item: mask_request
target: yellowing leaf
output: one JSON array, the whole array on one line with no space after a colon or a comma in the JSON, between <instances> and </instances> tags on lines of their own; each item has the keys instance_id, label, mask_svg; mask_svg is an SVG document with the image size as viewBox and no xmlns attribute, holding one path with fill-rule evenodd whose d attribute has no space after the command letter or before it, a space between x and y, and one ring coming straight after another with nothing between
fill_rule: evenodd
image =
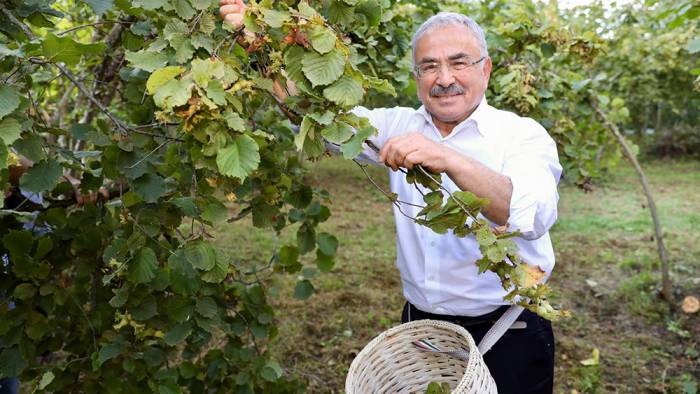
<instances>
[{"instance_id":1,"label":"yellowing leaf","mask_svg":"<svg viewBox=\"0 0 700 394\"><path fill-rule=\"evenodd\" d=\"M148 94L153 95L158 88L165 84L184 71L184 68L176 66L169 66L159 69L155 70L150 76L146 84Z\"/></svg>"},{"instance_id":2,"label":"yellowing leaf","mask_svg":"<svg viewBox=\"0 0 700 394\"><path fill-rule=\"evenodd\" d=\"M599 365L599 359L600 355L599 350L598 348L594 348L592 352L592 357L588 359L582 360L580 362L582 365L587 366L594 366Z\"/></svg>"},{"instance_id":3,"label":"yellowing leaf","mask_svg":"<svg viewBox=\"0 0 700 394\"><path fill-rule=\"evenodd\" d=\"M526 288L528 287L532 287L542 282L546 274L547 273L538 266L523 263L516 266L513 272L515 282L521 286Z\"/></svg>"}]
</instances>

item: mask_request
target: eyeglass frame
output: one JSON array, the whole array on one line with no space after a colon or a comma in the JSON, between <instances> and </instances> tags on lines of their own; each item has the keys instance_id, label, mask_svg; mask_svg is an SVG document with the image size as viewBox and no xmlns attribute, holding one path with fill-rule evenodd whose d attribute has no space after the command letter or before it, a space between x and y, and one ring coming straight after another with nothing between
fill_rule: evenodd
<instances>
[{"instance_id":1,"label":"eyeglass frame","mask_svg":"<svg viewBox=\"0 0 700 394\"><path fill-rule=\"evenodd\" d=\"M416 76L420 78L427 74L420 71L420 66L427 64L437 64L441 66L446 63L448 69L453 73L465 70L485 60L489 56L482 56L481 58L473 62L467 64L462 68L455 69L451 66L449 62L448 63L438 62L426 62L416 65L414 65L413 70ZM435 75L436 75L442 67L436 68ZM463 58L467 58L467 56L463 56ZM434 73L427 73L432 74Z\"/></svg>"}]
</instances>

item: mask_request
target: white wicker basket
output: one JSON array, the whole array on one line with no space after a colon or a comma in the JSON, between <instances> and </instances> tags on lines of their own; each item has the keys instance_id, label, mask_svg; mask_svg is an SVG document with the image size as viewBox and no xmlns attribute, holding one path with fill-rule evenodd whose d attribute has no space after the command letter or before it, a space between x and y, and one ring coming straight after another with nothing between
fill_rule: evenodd
<instances>
[{"instance_id":1,"label":"white wicker basket","mask_svg":"<svg viewBox=\"0 0 700 394\"><path fill-rule=\"evenodd\" d=\"M357 356L352 363L346 379L346 394L424 393L430 382L447 382L454 393L497 393L496 385L471 335L462 327L451 323L434 320L418 320L394 327L382 333L371 341ZM413 341L425 339L444 350L452 350L463 349L468 350L468 360L464 361L446 354L423 351L415 346Z\"/></svg>"}]
</instances>

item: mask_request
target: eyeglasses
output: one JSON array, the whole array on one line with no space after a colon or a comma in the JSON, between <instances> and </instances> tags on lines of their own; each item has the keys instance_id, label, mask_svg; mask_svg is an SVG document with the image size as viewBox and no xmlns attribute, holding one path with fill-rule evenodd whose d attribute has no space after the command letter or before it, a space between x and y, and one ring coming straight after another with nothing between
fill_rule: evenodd
<instances>
[{"instance_id":1,"label":"eyeglasses","mask_svg":"<svg viewBox=\"0 0 700 394\"><path fill-rule=\"evenodd\" d=\"M464 70L481 62L487 57L485 55L479 59L470 63L468 57L461 57L450 61L446 64L449 70L454 73ZM437 62L426 62L414 66L414 71L419 78L426 75L436 75L439 71L443 63Z\"/></svg>"}]
</instances>

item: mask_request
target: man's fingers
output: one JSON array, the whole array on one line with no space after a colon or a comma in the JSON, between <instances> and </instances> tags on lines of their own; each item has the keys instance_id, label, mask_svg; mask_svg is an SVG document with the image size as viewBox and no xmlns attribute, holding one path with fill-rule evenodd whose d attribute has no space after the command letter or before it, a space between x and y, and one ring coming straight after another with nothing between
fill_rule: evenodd
<instances>
[{"instance_id":1,"label":"man's fingers","mask_svg":"<svg viewBox=\"0 0 700 394\"><path fill-rule=\"evenodd\" d=\"M241 14L242 12L241 6L237 5L222 5L219 10L221 15L224 17L231 14Z\"/></svg>"},{"instance_id":2,"label":"man's fingers","mask_svg":"<svg viewBox=\"0 0 700 394\"><path fill-rule=\"evenodd\" d=\"M241 14L229 14L224 17L224 22L230 24L235 27L239 27L242 24L243 20L243 15Z\"/></svg>"}]
</instances>

